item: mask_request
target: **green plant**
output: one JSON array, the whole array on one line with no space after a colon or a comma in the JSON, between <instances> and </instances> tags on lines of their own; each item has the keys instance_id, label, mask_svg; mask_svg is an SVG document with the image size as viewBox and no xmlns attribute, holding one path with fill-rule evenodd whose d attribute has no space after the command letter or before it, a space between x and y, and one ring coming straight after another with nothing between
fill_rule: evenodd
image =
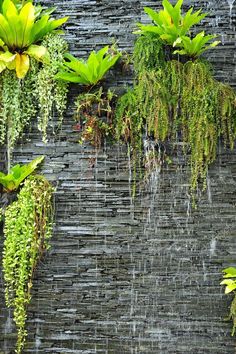
<instances>
[{"instance_id":1,"label":"green plant","mask_svg":"<svg viewBox=\"0 0 236 354\"><path fill-rule=\"evenodd\" d=\"M0 46L2 50L0 53L0 72L7 68L11 70L15 70L17 77L21 79L24 78L28 71L30 66L30 57L40 61L47 59L48 62L46 47L37 44L49 33L50 33L67 21L67 18L65 18L54 20L50 17L50 11L46 13L42 12L37 13L36 8L31 2L28 2L18 8L11 0L4 0L2 4L2 13L0 13Z\"/></svg>"},{"instance_id":2,"label":"green plant","mask_svg":"<svg viewBox=\"0 0 236 354\"><path fill-rule=\"evenodd\" d=\"M57 125L60 127L66 107L67 101L68 84L66 82L55 80L55 76L59 69L64 59L64 55L68 48L67 43L61 37L57 35L49 34L42 43L47 49L50 57L50 65L44 64L37 74L35 85L36 83L36 90L35 94L38 99L39 110L38 121L38 128L42 133L43 141L47 143L47 133L48 123L50 119L53 115L53 111L55 111L57 115L59 124Z\"/></svg>"},{"instance_id":3,"label":"green plant","mask_svg":"<svg viewBox=\"0 0 236 354\"><path fill-rule=\"evenodd\" d=\"M120 53L109 53L109 46L106 46L97 52L93 51L89 56L88 60L86 62L77 59L70 54L66 54L64 57L70 61L65 62L63 67L60 72L56 76L56 78L62 80L82 84L88 86L93 86L103 79L104 76L109 69L114 66L120 56Z\"/></svg>"},{"instance_id":4,"label":"green plant","mask_svg":"<svg viewBox=\"0 0 236 354\"><path fill-rule=\"evenodd\" d=\"M184 152L189 158L191 169L190 188L195 206L194 197L199 184L203 182L203 189L206 189L206 177L209 166L216 158L218 140L222 138L225 145L229 144L232 149L236 136L236 98L234 90L229 86L214 80L211 65L205 60L198 58L207 49L215 47L219 42L207 43L215 37L201 32L192 39L187 36L192 25L197 23L207 15L199 12L193 13L191 8L186 14L182 15L181 8L183 1L179 1L173 7L168 0L162 2L164 9L158 13L149 8L144 9L156 24L149 26L140 25L141 30L135 44L134 53L134 66L136 75L133 88L120 98L116 109L115 120L117 139L125 141L132 156L133 163L134 183L136 178L137 171L142 165L154 168L155 163L161 166L166 155L160 151L160 147L167 143L171 144L177 141L181 142ZM145 151L145 143L151 139L153 143L151 151ZM145 152L151 159L151 163L147 162ZM187 57L180 57L174 54L183 54ZM183 46L181 50L175 49L179 46Z\"/></svg>"},{"instance_id":5,"label":"green plant","mask_svg":"<svg viewBox=\"0 0 236 354\"><path fill-rule=\"evenodd\" d=\"M18 164L12 167L10 173L11 174L5 174L1 172L0 173L0 183L4 188L5 191L10 192L17 190L22 182L33 172L44 159L44 155L40 157L35 159L28 164L21 166Z\"/></svg>"},{"instance_id":6,"label":"green plant","mask_svg":"<svg viewBox=\"0 0 236 354\"><path fill-rule=\"evenodd\" d=\"M51 34L46 37L42 43L47 49L50 56L50 63L39 63L35 60L31 60L31 66L27 74L24 79L19 80L13 71L6 69L0 76L0 100L1 104L0 117L0 145L7 143L8 155L8 171L10 168L11 152L17 141L21 138L26 127L29 127L32 118L38 116L38 126L43 136L43 140L47 141L47 133L48 121L56 112L60 123L62 120L63 114L66 107L67 91L67 84L63 82L54 79L57 71L63 60L64 54L67 49L67 44L63 38L57 34Z\"/></svg>"},{"instance_id":7,"label":"green plant","mask_svg":"<svg viewBox=\"0 0 236 354\"><path fill-rule=\"evenodd\" d=\"M174 54L186 55L193 58L199 57L202 54L209 49L216 47L220 42L221 41L215 41L209 44L208 42L217 37L216 35L205 35L205 31L203 31L199 33L192 39L187 36L181 36L179 40L178 41L177 46L182 47L182 49L176 50L175 49ZM174 45L172 46L175 46L175 42Z\"/></svg>"},{"instance_id":8,"label":"green plant","mask_svg":"<svg viewBox=\"0 0 236 354\"><path fill-rule=\"evenodd\" d=\"M163 0L162 4L164 9L158 12L148 7L144 7L144 11L148 14L150 18L154 23L154 25L149 25L137 24L140 30L134 33L140 34L151 33L155 34L162 40L169 45L173 45L179 38L188 34L192 26L198 24L201 20L205 18L207 14L201 14L201 10L194 13L192 7L183 17L181 8L184 0L178 0L175 6L172 6L168 0Z\"/></svg>"},{"instance_id":9,"label":"green plant","mask_svg":"<svg viewBox=\"0 0 236 354\"><path fill-rule=\"evenodd\" d=\"M140 36L136 39L133 56L134 68L136 73L142 72L145 70L153 70L163 66L165 60L165 56L163 43L158 36L150 32L148 32Z\"/></svg>"},{"instance_id":10,"label":"green plant","mask_svg":"<svg viewBox=\"0 0 236 354\"><path fill-rule=\"evenodd\" d=\"M224 280L221 283L221 285L226 285L225 292L225 294L228 294L236 290L236 279L233 278L236 278L236 268L232 267L230 267L228 268L223 270L222 272L226 274L223 275ZM236 327L236 296L234 292L234 298L231 304L229 318L228 316L228 320L232 319L233 321L232 337L235 333Z\"/></svg>"},{"instance_id":11,"label":"green plant","mask_svg":"<svg viewBox=\"0 0 236 354\"><path fill-rule=\"evenodd\" d=\"M77 111L76 112L76 120L80 123L76 125L76 130L81 131L80 136L80 142L82 143L88 141L96 147L100 148L104 139L111 136L113 130L112 126L113 118L113 102L115 95L112 91L108 90L106 93L101 86L98 90L91 92L83 93L78 96L76 102Z\"/></svg>"},{"instance_id":12,"label":"green plant","mask_svg":"<svg viewBox=\"0 0 236 354\"><path fill-rule=\"evenodd\" d=\"M21 354L23 349L27 334L25 327L27 318L27 307L31 299L31 291L34 272L38 262L44 251L49 248L49 241L51 236L53 220L52 199L53 188L47 180L41 176L31 176L25 182L23 187L19 193L17 200L7 207L5 214L4 237L5 235L3 255L3 268L5 287L6 306L14 308L14 320L16 324L18 333L16 348L16 353Z\"/></svg>"},{"instance_id":13,"label":"green plant","mask_svg":"<svg viewBox=\"0 0 236 354\"><path fill-rule=\"evenodd\" d=\"M230 87L215 80L208 64L201 61L189 62L183 64L177 61L169 61L157 70L145 70L139 73L138 78L133 90L128 92L119 99L116 114L116 129L118 140L124 140L131 146L133 158L140 161L143 149L143 137L151 138L157 144L175 141L178 135L188 148L183 151L189 155L191 169L191 188L193 196L201 180L205 189L205 180L209 165L215 160L218 141L220 136L233 147L236 134L235 120L236 114L235 93Z\"/></svg>"}]
</instances>

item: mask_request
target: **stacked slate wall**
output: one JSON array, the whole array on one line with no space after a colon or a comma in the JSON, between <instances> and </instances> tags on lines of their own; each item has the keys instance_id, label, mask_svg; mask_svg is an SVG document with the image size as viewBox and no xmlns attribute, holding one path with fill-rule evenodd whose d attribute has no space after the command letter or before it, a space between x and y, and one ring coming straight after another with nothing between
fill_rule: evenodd
<instances>
[{"instance_id":1,"label":"stacked slate wall","mask_svg":"<svg viewBox=\"0 0 236 354\"><path fill-rule=\"evenodd\" d=\"M35 277L32 302L30 306L28 323L29 337L24 353L35 354L99 353L104 354L163 354L172 353L235 354L235 339L230 337L231 324L224 321L228 309L230 297L225 297L219 284L221 268L236 263L236 151L225 150L219 143L218 158L209 171L207 192L201 195L198 210L192 210L188 189L189 169L180 151L176 153L170 166L164 167L159 175L155 173L147 183L140 183L138 196L132 201L131 176L125 148L117 145L106 146L98 152L88 145L81 146L77 142L77 134L73 129L73 99L76 95L76 87L72 87L67 111L62 128L56 136L51 135L47 145L41 144L41 137L34 127L14 152L14 162L27 162L39 155L46 155L46 160L42 172L58 187L55 196L55 230L49 254L42 260ZM57 14L70 17L65 31L73 54L86 57L90 51L117 40L122 51L132 52L134 37L132 33L135 22L144 21L143 6L159 7L161 1L119 0L71 0L67 1L45 1L46 6L58 5ZM230 10L230 1L185 1L185 6L193 5L210 13L199 29L219 33L223 44L208 55L216 70L216 77L235 86L235 25L236 3ZM0 354L14 354L15 330L12 320L12 314L4 305L2 274L0 284ZM131 76L118 69L109 80L109 86L121 87L132 82ZM2 163L5 157L2 152Z\"/></svg>"}]
</instances>

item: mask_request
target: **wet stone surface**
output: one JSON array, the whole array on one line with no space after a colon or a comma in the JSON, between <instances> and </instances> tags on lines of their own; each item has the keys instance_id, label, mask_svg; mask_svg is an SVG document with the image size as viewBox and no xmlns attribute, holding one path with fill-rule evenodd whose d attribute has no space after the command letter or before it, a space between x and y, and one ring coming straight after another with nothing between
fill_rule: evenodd
<instances>
[{"instance_id":1,"label":"wet stone surface","mask_svg":"<svg viewBox=\"0 0 236 354\"><path fill-rule=\"evenodd\" d=\"M73 87L67 112L62 129L57 136L51 135L47 146L42 143L35 127L15 150L14 157L15 162L27 162L39 155L46 155L46 160L42 171L57 188L55 195L55 228L51 249L39 265L35 278L27 326L29 333L25 354L91 354L95 353L108 354L190 354L235 354L235 339L230 337L231 324L224 321L231 298L223 295L223 289L219 286L222 268L236 263L236 151L225 150L219 143L218 159L209 171L207 191L200 196L198 210L192 210L188 191L189 169L181 153L172 157L172 164L163 168L160 174L154 174L146 184L140 183L135 201L131 197L132 190L129 166L125 148L115 145L96 151L90 145L81 146L76 143L77 136L73 129L73 99L77 89ZM48 5L58 5L58 13L70 16L66 33L72 52L85 57L90 50L112 42L114 36L122 50L132 51L134 37L132 31L134 23L141 20L141 10L144 5L156 7L159 2L104 0L44 1ZM221 34L224 44L210 54L218 78L235 85L235 3L232 9L229 1L185 1L204 9L211 14L205 21L203 29ZM0 354L13 354L16 336L11 312L4 307L3 280L0 276ZM110 81L110 85L121 87L133 79L118 71ZM4 240L0 237L0 250ZM4 153L0 160L4 163Z\"/></svg>"}]
</instances>

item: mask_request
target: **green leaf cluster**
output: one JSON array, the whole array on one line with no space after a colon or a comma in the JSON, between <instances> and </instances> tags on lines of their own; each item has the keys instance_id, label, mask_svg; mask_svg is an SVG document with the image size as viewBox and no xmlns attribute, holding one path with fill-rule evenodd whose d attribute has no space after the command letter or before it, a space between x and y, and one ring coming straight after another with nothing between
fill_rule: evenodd
<instances>
[{"instance_id":1,"label":"green leaf cluster","mask_svg":"<svg viewBox=\"0 0 236 354\"><path fill-rule=\"evenodd\" d=\"M1 104L0 117L0 144L5 144L7 139L7 147L10 154L16 143L22 136L26 128L30 126L30 122L34 117L38 116L38 128L42 133L44 142L47 140L47 133L48 123L53 116L57 116L60 126L66 106L67 98L67 83L55 79L55 75L64 59L64 55L68 48L64 39L59 34L50 34L45 37L42 43L47 49L50 56L50 62L39 63L32 58L30 69L24 79L19 80L14 71L7 69L0 75L0 100Z\"/></svg>"},{"instance_id":2,"label":"green leaf cluster","mask_svg":"<svg viewBox=\"0 0 236 354\"><path fill-rule=\"evenodd\" d=\"M68 87L68 82L54 79L57 73L64 60L64 53L68 50L68 46L65 40L60 35L50 34L45 37L42 43L47 49L50 57L50 64L44 63L38 73L35 79L35 92L38 102L38 108L39 112L38 117L38 128L42 135L43 142L47 143L47 132L50 119L56 114L58 123L55 129L59 129L62 123L65 110L66 111Z\"/></svg>"},{"instance_id":3,"label":"green leaf cluster","mask_svg":"<svg viewBox=\"0 0 236 354\"><path fill-rule=\"evenodd\" d=\"M213 35L206 35L203 31L191 39L191 30L193 26L197 24L206 17L207 13L201 13L201 9L194 13L192 8L189 9L186 14L182 14L182 8L183 0L178 0L174 7L168 0L163 0L162 4L164 9L157 12L148 7L144 7L144 11L148 14L153 23L152 25L145 25L140 23L138 24L139 30L134 33L139 34L145 34L150 33L157 36L163 43L180 49L175 51L174 54L187 55L194 58L197 57L207 50L216 46L220 43L219 41L209 42L217 36Z\"/></svg>"},{"instance_id":4,"label":"green leaf cluster","mask_svg":"<svg viewBox=\"0 0 236 354\"><path fill-rule=\"evenodd\" d=\"M19 193L17 200L7 207L5 214L4 237L5 235L3 255L3 269L5 289L6 306L14 308L14 320L16 324L18 333L16 348L16 353L21 354L23 349L27 334L25 327L27 318L27 308L31 299L31 291L34 272L38 262L42 256L43 252L49 248L49 241L51 236L53 221L52 198L53 189L49 182L43 177L36 175L28 178L25 182L23 187Z\"/></svg>"},{"instance_id":5,"label":"green leaf cluster","mask_svg":"<svg viewBox=\"0 0 236 354\"><path fill-rule=\"evenodd\" d=\"M52 32L66 22L68 18L54 19L49 16L53 10L44 12L42 9L34 6L31 1L27 2L20 7L10 0L4 0L1 5L0 22L0 72L6 69L15 70L18 78L24 78L28 71L30 66L30 57L40 61L44 60L48 60L47 55L47 49L43 46L38 44L47 34Z\"/></svg>"},{"instance_id":6,"label":"green leaf cluster","mask_svg":"<svg viewBox=\"0 0 236 354\"><path fill-rule=\"evenodd\" d=\"M116 96L111 90L105 91L102 86L100 88L92 92L83 93L78 96L76 100L76 119L79 123L80 131L80 143L89 141L94 147L100 148L105 138L111 138L113 131L112 125L114 112L113 105L113 101Z\"/></svg>"},{"instance_id":7,"label":"green leaf cluster","mask_svg":"<svg viewBox=\"0 0 236 354\"><path fill-rule=\"evenodd\" d=\"M173 142L179 136L184 145L190 147L183 151L188 154L191 168L191 179L190 184L193 197L199 185L199 182L203 182L203 190L206 186L205 181L209 165L215 160L219 137L224 137L225 144L229 143L232 149L236 136L236 107L235 94L232 88L215 80L208 64L201 61L190 61L184 64L177 61L171 60L158 69L144 70L139 73L133 89L129 91L119 99L116 114L116 130L118 140L123 140L131 146L133 158L140 161L144 147L143 142L144 136L154 141L157 146L161 143Z\"/></svg>"},{"instance_id":8,"label":"green leaf cluster","mask_svg":"<svg viewBox=\"0 0 236 354\"><path fill-rule=\"evenodd\" d=\"M89 56L87 61L77 59L70 54L66 54L65 58L69 60L64 63L63 67L56 76L56 78L62 80L70 82L77 83L88 86L93 86L103 79L104 76L107 72L110 69L114 66L120 56L120 53L109 53L109 46L106 46L97 52L93 51Z\"/></svg>"},{"instance_id":9,"label":"green leaf cluster","mask_svg":"<svg viewBox=\"0 0 236 354\"><path fill-rule=\"evenodd\" d=\"M223 285L226 285L225 292L225 294L228 294L236 290L236 268L234 267L230 267L225 269L222 271L224 274L223 276L224 280L219 284ZM232 337L235 333L236 327L236 295L234 295L234 298L231 304L230 311L229 320L232 319L233 321Z\"/></svg>"},{"instance_id":10,"label":"green leaf cluster","mask_svg":"<svg viewBox=\"0 0 236 354\"><path fill-rule=\"evenodd\" d=\"M183 49L176 50L175 49L174 54L186 55L194 58L202 54L209 49L216 47L220 42L221 41L215 41L211 43L209 43L211 40L217 37L216 35L205 35L205 31L203 31L199 33L192 39L187 36L182 36L178 42L178 46L182 48ZM175 43L174 46L175 48Z\"/></svg>"},{"instance_id":11,"label":"green leaf cluster","mask_svg":"<svg viewBox=\"0 0 236 354\"><path fill-rule=\"evenodd\" d=\"M22 182L33 172L44 159L44 155L35 159L28 164L21 166L18 164L12 167L10 173L6 175L5 173L0 172L0 183L4 188L5 191L10 192L17 190Z\"/></svg>"}]
</instances>

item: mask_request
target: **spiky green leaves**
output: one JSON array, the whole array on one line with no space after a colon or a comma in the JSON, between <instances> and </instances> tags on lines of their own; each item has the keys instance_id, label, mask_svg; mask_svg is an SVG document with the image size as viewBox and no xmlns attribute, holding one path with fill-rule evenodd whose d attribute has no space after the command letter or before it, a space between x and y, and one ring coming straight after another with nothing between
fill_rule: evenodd
<instances>
[{"instance_id":1,"label":"spiky green leaves","mask_svg":"<svg viewBox=\"0 0 236 354\"><path fill-rule=\"evenodd\" d=\"M173 45L173 47L178 46L183 48L175 51L174 50L174 54L186 55L190 57L195 58L199 56L203 53L209 49L216 47L220 42L221 41L215 41L211 43L209 43L211 40L217 37L216 35L205 35L205 34L204 30L198 34L192 39L191 38L187 36L183 36L176 41Z\"/></svg>"},{"instance_id":2,"label":"spiky green leaves","mask_svg":"<svg viewBox=\"0 0 236 354\"><path fill-rule=\"evenodd\" d=\"M44 159L44 155L35 159L28 164L21 166L18 164L12 167L10 173L6 175L4 173L0 172L0 183L4 188L5 191L10 192L17 190L22 182L33 172Z\"/></svg>"},{"instance_id":3,"label":"spiky green leaves","mask_svg":"<svg viewBox=\"0 0 236 354\"><path fill-rule=\"evenodd\" d=\"M148 7L145 7L144 10L148 15L152 21L153 21L154 25L149 25L137 24L140 30L135 33L142 34L148 32L154 33L159 36L161 40L162 40L169 45L173 45L179 37L187 35L189 31L192 26L198 23L204 18L205 18L206 14L202 14L200 10L194 13L192 8L185 14L187 15L182 15L181 7L184 0L178 0L174 7L168 0L163 0L162 4L164 9L158 12Z\"/></svg>"},{"instance_id":4,"label":"spiky green leaves","mask_svg":"<svg viewBox=\"0 0 236 354\"><path fill-rule=\"evenodd\" d=\"M117 61L120 56L120 53L112 54L114 53L109 53L109 46L106 46L97 52L93 51L89 56L88 60L84 61L77 59L68 53L65 57L68 61L64 63L64 65L60 72L56 76L56 78L65 81L77 83L88 86L96 85L100 81L102 80L107 71L113 67Z\"/></svg>"},{"instance_id":5,"label":"spiky green leaves","mask_svg":"<svg viewBox=\"0 0 236 354\"><path fill-rule=\"evenodd\" d=\"M0 52L0 72L7 68L13 70L15 69L18 78L24 78L29 69L30 63L30 57L40 61L46 57L47 51L46 49L36 43L42 40L46 35L62 25L67 21L67 17L55 20L50 17L50 13L41 13L41 10L33 5L32 2L28 2L24 5L19 7L12 0L4 0L2 3L0 17L0 37L2 50ZM6 58L2 55L6 52L11 53L11 57Z\"/></svg>"},{"instance_id":6,"label":"spiky green leaves","mask_svg":"<svg viewBox=\"0 0 236 354\"><path fill-rule=\"evenodd\" d=\"M209 42L217 36L213 35L207 35L203 32L199 33L192 40L191 38L190 29L206 17L207 13L201 13L201 9L194 13L191 7L184 16L181 9L183 0L178 0L174 7L168 0L162 0L163 10L157 12L146 6L144 10L153 22L153 25L144 25L139 23L138 26L140 30L134 33L141 34L145 34L150 33L156 35L163 43L178 48L173 54L187 55L193 58L197 57L207 50L216 46L220 43L219 41Z\"/></svg>"}]
</instances>

